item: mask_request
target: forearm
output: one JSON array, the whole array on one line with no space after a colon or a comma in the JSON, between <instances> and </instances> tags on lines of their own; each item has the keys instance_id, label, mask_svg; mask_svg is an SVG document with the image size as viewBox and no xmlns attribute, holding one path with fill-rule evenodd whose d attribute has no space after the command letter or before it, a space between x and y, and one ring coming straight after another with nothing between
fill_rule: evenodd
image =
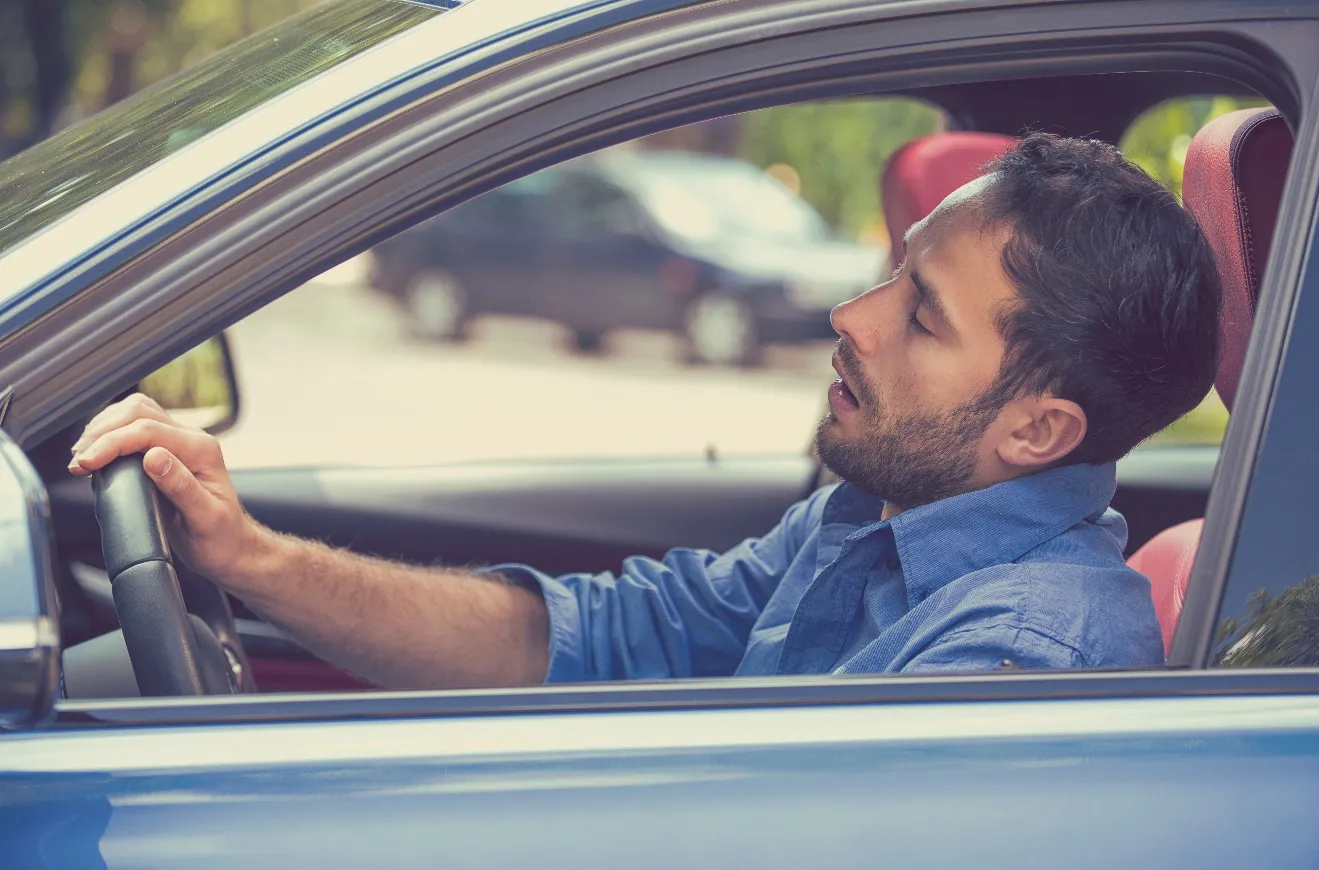
<instances>
[{"instance_id":1,"label":"forearm","mask_svg":"<svg viewBox=\"0 0 1319 870\"><path fill-rule=\"evenodd\" d=\"M264 618L286 630L317 655L383 687L400 689L505 686L539 684L545 678L548 661L549 618L540 591L510 583L495 575L477 575L457 569L415 567L362 556L262 529L254 556L219 581Z\"/></svg>"}]
</instances>

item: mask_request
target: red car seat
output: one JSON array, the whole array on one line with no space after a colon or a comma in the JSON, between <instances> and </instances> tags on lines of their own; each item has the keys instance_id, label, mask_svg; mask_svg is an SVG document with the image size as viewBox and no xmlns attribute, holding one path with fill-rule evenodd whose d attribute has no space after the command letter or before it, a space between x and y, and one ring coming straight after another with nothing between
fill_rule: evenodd
<instances>
[{"instance_id":1,"label":"red car seat","mask_svg":"<svg viewBox=\"0 0 1319 870\"><path fill-rule=\"evenodd\" d=\"M1193 139L1186 157L1183 185L1184 204L1197 219L1210 242L1222 285L1223 305L1220 321L1219 364L1215 386L1229 410L1235 397L1294 139L1282 116L1274 109L1251 109L1227 114L1207 124ZM1128 560L1128 565L1151 579L1153 599L1164 639L1165 653L1169 650L1202 530L1203 520L1193 520L1163 531L1147 543Z\"/></svg>"},{"instance_id":2,"label":"red car seat","mask_svg":"<svg viewBox=\"0 0 1319 870\"><path fill-rule=\"evenodd\" d=\"M925 136L904 145L891 155L881 178L881 194L886 223L891 241L891 263L895 266L903 260L903 237L911 226L931 213L946 196L978 176L985 165L1005 152L1015 141L1012 137L978 132L946 132Z\"/></svg>"}]
</instances>

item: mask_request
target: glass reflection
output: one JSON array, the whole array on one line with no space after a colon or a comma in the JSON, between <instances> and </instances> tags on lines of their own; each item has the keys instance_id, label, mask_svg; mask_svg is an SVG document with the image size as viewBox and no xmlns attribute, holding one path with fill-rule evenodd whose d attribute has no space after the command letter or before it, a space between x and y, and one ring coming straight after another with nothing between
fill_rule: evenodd
<instances>
[{"instance_id":1,"label":"glass reflection","mask_svg":"<svg viewBox=\"0 0 1319 870\"><path fill-rule=\"evenodd\" d=\"M1271 596L1267 589L1260 589L1248 598L1246 614L1239 619L1229 618L1221 621L1216 642L1214 661L1216 665L1228 667L1298 667L1319 665L1319 573L1308 577L1299 584L1289 587L1276 597Z\"/></svg>"}]
</instances>

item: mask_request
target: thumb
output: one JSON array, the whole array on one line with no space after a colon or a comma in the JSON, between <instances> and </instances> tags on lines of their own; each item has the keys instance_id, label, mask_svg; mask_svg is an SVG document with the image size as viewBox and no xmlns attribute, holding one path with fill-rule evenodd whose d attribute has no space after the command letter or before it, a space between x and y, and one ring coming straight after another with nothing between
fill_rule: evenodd
<instances>
[{"instance_id":1,"label":"thumb","mask_svg":"<svg viewBox=\"0 0 1319 870\"><path fill-rule=\"evenodd\" d=\"M169 451L161 447L153 447L144 455L143 468L160 491L172 502L186 521L201 516L209 510L208 500L213 497L206 492L189 469Z\"/></svg>"}]
</instances>

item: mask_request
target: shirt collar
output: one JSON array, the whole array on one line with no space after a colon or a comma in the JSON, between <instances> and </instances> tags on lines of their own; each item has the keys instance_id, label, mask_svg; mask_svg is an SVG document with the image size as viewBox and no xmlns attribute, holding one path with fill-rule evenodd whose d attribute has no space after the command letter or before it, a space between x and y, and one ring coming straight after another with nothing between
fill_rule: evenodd
<instances>
[{"instance_id":1,"label":"shirt collar","mask_svg":"<svg viewBox=\"0 0 1319 870\"><path fill-rule=\"evenodd\" d=\"M989 566L1014 562L1025 553L1085 519L1102 515L1116 491L1116 463L1065 465L907 510L887 522L874 522L848 537L866 536L887 526L892 529L911 608L955 579ZM872 511L878 501L847 484L841 486L842 502L858 512L867 503Z\"/></svg>"}]
</instances>

